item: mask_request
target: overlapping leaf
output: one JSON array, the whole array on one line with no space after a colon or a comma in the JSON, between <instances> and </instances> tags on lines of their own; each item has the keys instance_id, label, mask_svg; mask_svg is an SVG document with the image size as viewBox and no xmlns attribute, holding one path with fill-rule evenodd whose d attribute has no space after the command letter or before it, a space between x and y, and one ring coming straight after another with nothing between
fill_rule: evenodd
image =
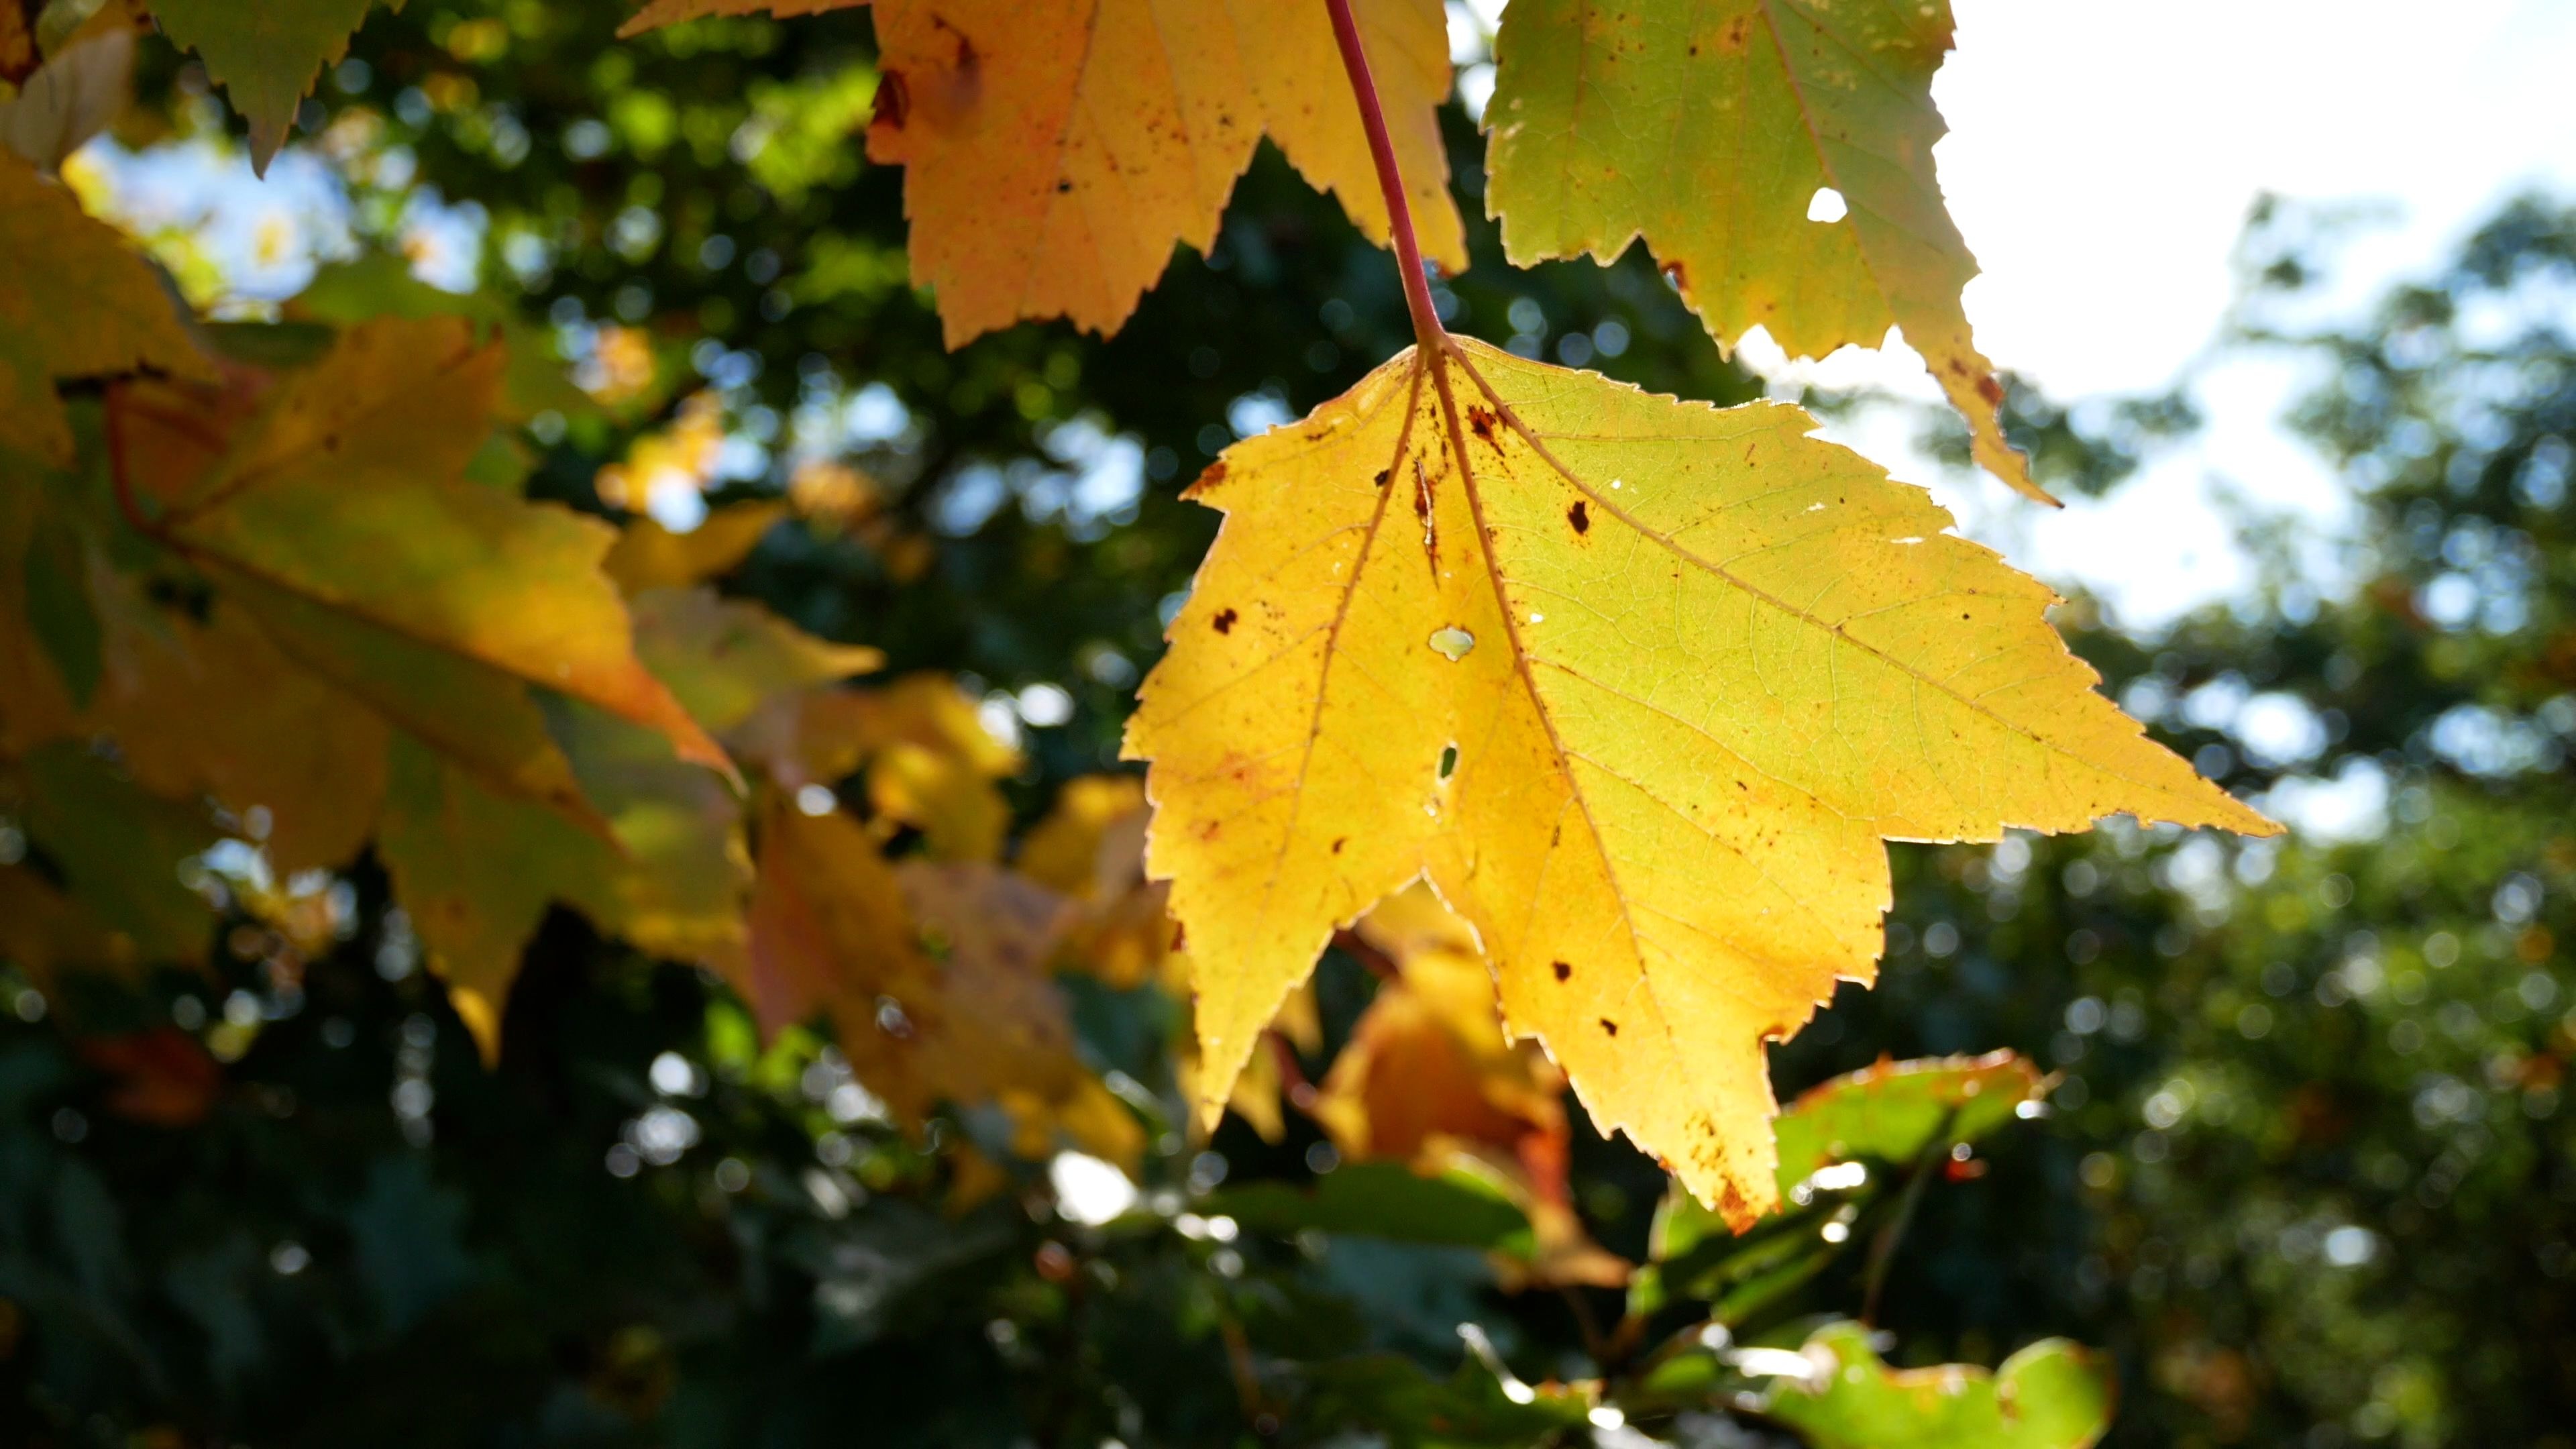
<instances>
[{"instance_id":1,"label":"overlapping leaf","mask_svg":"<svg viewBox=\"0 0 2576 1449\"><path fill-rule=\"evenodd\" d=\"M222 0L150 0L160 27L175 43L198 54L211 80L224 88L235 110L248 121L253 164L263 170L284 142L299 105L325 66L337 62L346 52L349 40L379 0L264 0L252 5ZM397 10L402 0L382 0Z\"/></svg>"},{"instance_id":2,"label":"overlapping leaf","mask_svg":"<svg viewBox=\"0 0 2576 1449\"><path fill-rule=\"evenodd\" d=\"M1562 1101L1564 1077L1531 1042L1512 1043L1503 1031L1494 981L1470 928L1421 884L1382 901L1357 927L1358 945L1383 956L1398 973L1382 983L1325 1077L1311 1111L1346 1161L1393 1160L1436 1174L1462 1157L1473 1160L1498 1177L1529 1220L1534 1240L1517 1265L1517 1275L1551 1283L1584 1282L1611 1287L1626 1282L1628 1265L1592 1244L1572 1209L1567 1178L1571 1133Z\"/></svg>"},{"instance_id":3,"label":"overlapping leaf","mask_svg":"<svg viewBox=\"0 0 2576 1449\"><path fill-rule=\"evenodd\" d=\"M1165 269L1176 242L1209 251L1227 198L1266 135L1314 185L1333 192L1366 235L1385 242L1389 221L1323 5L1216 0L1046 0L877 0L874 10L883 77L868 146L871 160L905 166L913 278L935 290L950 346L1026 318L1064 317L1090 332L1115 332ZM1359 0L1356 8L1429 255L1454 273L1467 258L1433 111L1448 93L1450 74L1444 15L1436 0ZM805 14L836 7L816 0L654 0L629 23L628 33L711 14Z\"/></svg>"},{"instance_id":4,"label":"overlapping leaf","mask_svg":"<svg viewBox=\"0 0 2576 1449\"><path fill-rule=\"evenodd\" d=\"M534 683L666 733L684 758L729 771L727 756L635 655L626 607L599 566L615 535L596 521L465 482L462 474L489 434L504 353L459 319L376 322L350 331L321 365L284 379L253 425L199 473L174 463L124 481L156 505L155 531L245 606L285 652L451 754L480 761L506 788L567 800L565 779L521 686ZM128 458L176 459L198 423L170 398L135 401L116 422L128 430Z\"/></svg>"},{"instance_id":5,"label":"overlapping leaf","mask_svg":"<svg viewBox=\"0 0 2576 1449\"><path fill-rule=\"evenodd\" d=\"M0 458L13 451L56 466L71 462L73 439L53 385L57 379L113 376L148 367L191 378L210 379L211 369L174 308L173 297L153 270L114 230L84 215L69 190L42 177L15 155L0 151Z\"/></svg>"},{"instance_id":6,"label":"overlapping leaf","mask_svg":"<svg viewBox=\"0 0 2576 1449\"><path fill-rule=\"evenodd\" d=\"M840 811L811 814L775 795L761 816L759 877L751 914L749 997L766 1025L775 1026L828 1012L854 1072L906 1125L917 1125L941 1102L998 1105L1014 1124L1014 1148L1026 1156L1044 1156L1059 1135L1100 1156L1132 1163L1143 1147L1134 1119L1078 1061L1061 998L1045 971L1066 918L1066 902L1033 882L980 862L890 864L865 829Z\"/></svg>"},{"instance_id":7,"label":"overlapping leaf","mask_svg":"<svg viewBox=\"0 0 2576 1449\"><path fill-rule=\"evenodd\" d=\"M1208 1111L1332 930L1424 875L1478 931L1514 1033L1542 1038L1601 1125L1623 1127L1733 1221L1750 1221L1776 1197L1763 1042L1794 1032L1839 980L1871 978L1889 891L1883 839L1994 839L2006 825L2072 831L2110 813L2266 832L2270 825L2202 780L2117 712L2045 621L2050 592L1948 532L1948 514L1851 453L1811 439L1805 413L1768 403L1729 410L1678 402L1464 341L1446 344L1439 368L1409 351L1306 419L1234 446L1191 491L1229 515L1129 728L1128 751L1153 761L1151 854L1196 957Z\"/></svg>"},{"instance_id":8,"label":"overlapping leaf","mask_svg":"<svg viewBox=\"0 0 2576 1449\"><path fill-rule=\"evenodd\" d=\"M1518 264L1588 253L1607 263L1642 234L1685 297L1723 344L1761 325L1791 356L1822 356L1845 344L1876 345L1896 325L1970 424L1976 461L2027 495L2048 500L1999 429L2000 386L1972 339L1960 293L1977 269L1940 196L1931 153L1946 129L1930 98L1931 79L1952 45L1951 3L1834 5L1822 0L1728 0L1678 7L1636 0L1513 0L1496 39L1497 83L1485 120L1492 134L1487 208L1502 221L1506 253Z\"/></svg>"}]
</instances>

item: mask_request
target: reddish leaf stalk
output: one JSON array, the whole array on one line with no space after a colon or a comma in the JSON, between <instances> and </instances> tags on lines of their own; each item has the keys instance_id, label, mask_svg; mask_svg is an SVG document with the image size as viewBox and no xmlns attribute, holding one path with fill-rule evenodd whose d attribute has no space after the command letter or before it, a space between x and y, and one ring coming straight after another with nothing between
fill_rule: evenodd
<instances>
[{"instance_id":1,"label":"reddish leaf stalk","mask_svg":"<svg viewBox=\"0 0 2576 1449\"><path fill-rule=\"evenodd\" d=\"M1406 301L1419 345L1436 357L1446 336L1434 309L1402 180L1380 100L1349 0L1325 0L1347 75L1350 80L1387 211L1392 242L1398 258Z\"/></svg>"}]
</instances>

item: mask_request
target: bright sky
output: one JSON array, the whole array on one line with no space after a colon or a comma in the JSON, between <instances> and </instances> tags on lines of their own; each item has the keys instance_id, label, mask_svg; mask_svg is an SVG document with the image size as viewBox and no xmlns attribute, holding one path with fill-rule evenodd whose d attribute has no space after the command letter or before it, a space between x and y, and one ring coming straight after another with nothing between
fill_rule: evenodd
<instances>
[{"instance_id":1,"label":"bright sky","mask_svg":"<svg viewBox=\"0 0 2576 1449\"><path fill-rule=\"evenodd\" d=\"M2576 189L2576 7L2567 0L2449 0L2437 7L2383 0L2173 0L2148 8L2051 0L1956 0L1959 45L1934 90L1953 131L1935 153L1950 208L1987 273L1969 287L1965 304L1986 354L2062 399L2162 389L2209 341L2230 295L2229 254L2253 199L2267 191L2302 200L2394 202L2392 223L2343 255L2355 298L2431 263L2509 193L2534 183ZM2132 624L2152 624L2241 585L2245 565L2210 497L2213 475L2263 504L2303 509L2331 528L2339 489L2273 422L2297 382L2282 366L2233 364L2197 392L2213 426L2205 442L2145 470L2109 499L2049 515L2027 508L1990 480L1944 482L1905 458L1902 427L1861 425L1853 439L1903 475L1933 484L1975 533L2042 575L2095 588ZM1852 354L1819 369L1826 380L1889 379L1931 397L1918 363L1894 370Z\"/></svg>"}]
</instances>

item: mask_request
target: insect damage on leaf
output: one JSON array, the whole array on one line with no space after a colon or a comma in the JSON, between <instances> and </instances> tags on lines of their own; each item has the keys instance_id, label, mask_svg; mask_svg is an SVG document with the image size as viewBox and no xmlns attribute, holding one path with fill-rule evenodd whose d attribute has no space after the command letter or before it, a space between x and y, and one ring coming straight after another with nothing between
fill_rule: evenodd
<instances>
[{"instance_id":1,"label":"insect damage on leaf","mask_svg":"<svg viewBox=\"0 0 2576 1449\"><path fill-rule=\"evenodd\" d=\"M1334 193L1363 233L1384 242L1390 226L1322 5L1060 0L879 0L872 8L884 76L867 142L870 160L904 166L913 278L934 290L950 347L1024 319L1063 317L1089 332L1114 333L1166 268L1176 242L1208 252L1230 192L1267 136L1314 186ZM1388 99L1415 215L1429 228L1428 252L1452 273L1467 265L1462 225L1447 191L1447 164L1435 117L1451 83L1444 13L1437 0L1362 0L1363 27ZM627 33L714 14L810 14L857 0L655 0L628 22Z\"/></svg>"},{"instance_id":2,"label":"insect damage on leaf","mask_svg":"<svg viewBox=\"0 0 2576 1449\"><path fill-rule=\"evenodd\" d=\"M1960 292L1978 270L1939 194L1932 153L1945 128L1931 100L1931 79L1953 44L1950 3L1834 7L1816 0L1724 0L1708 6L1670 7L1633 0L1514 0L1496 37L1497 86L1483 121L1490 132L1488 212L1502 221L1506 253L1518 265L1588 253L1608 262L1642 234L1673 283L1723 345L1760 326L1793 357L1820 357L1847 343L1876 346L1897 326L1969 423L1976 462L2031 498L2053 503L2000 432L2001 386L1972 339Z\"/></svg>"},{"instance_id":3,"label":"insect damage on leaf","mask_svg":"<svg viewBox=\"0 0 2576 1449\"><path fill-rule=\"evenodd\" d=\"M1948 530L1947 513L1852 453L1812 438L1807 414L1776 403L1716 410L1455 341L1438 366L1409 350L1307 420L1230 448L1225 522L1129 727L1127 752L1152 761L1150 861L1194 947L1207 1112L1332 931L1421 876L1474 926L1498 974L1509 1029L1544 1041L1603 1128L1622 1127L1734 1220L1757 1216L1775 1197L1765 1042L1794 1032L1841 979L1871 979L1890 890L1883 840L1995 839L2006 825L2074 831L2109 813L2267 833L2274 827L2200 778L2111 706L2045 620L2050 591ZM1422 480L1427 532L1373 480L1385 469ZM1230 631L1209 627L1219 599L1239 614ZM1468 408L1490 415L1491 439L1470 429Z\"/></svg>"}]
</instances>

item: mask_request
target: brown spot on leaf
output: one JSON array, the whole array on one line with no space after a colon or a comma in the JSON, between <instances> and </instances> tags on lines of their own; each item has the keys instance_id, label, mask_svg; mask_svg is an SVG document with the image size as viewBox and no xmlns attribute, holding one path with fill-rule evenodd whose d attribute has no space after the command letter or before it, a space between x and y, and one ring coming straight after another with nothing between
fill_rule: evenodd
<instances>
[{"instance_id":1,"label":"brown spot on leaf","mask_svg":"<svg viewBox=\"0 0 2576 1449\"><path fill-rule=\"evenodd\" d=\"M1606 1034L1615 1038L1619 1029L1616 1022L1608 1018L1600 1018L1599 1024Z\"/></svg>"},{"instance_id":2,"label":"brown spot on leaf","mask_svg":"<svg viewBox=\"0 0 2576 1449\"><path fill-rule=\"evenodd\" d=\"M1238 618L1237 611L1230 607L1219 612L1212 620L1212 626L1219 634L1229 634Z\"/></svg>"},{"instance_id":3,"label":"brown spot on leaf","mask_svg":"<svg viewBox=\"0 0 2576 1449\"><path fill-rule=\"evenodd\" d=\"M1748 16L1739 15L1732 19L1720 37L1720 45L1727 54L1740 54L1748 47L1751 22Z\"/></svg>"},{"instance_id":4,"label":"brown spot on leaf","mask_svg":"<svg viewBox=\"0 0 2576 1449\"><path fill-rule=\"evenodd\" d=\"M1374 476L1373 482L1376 487L1382 488L1386 486L1391 476L1391 469L1381 469Z\"/></svg>"},{"instance_id":5,"label":"brown spot on leaf","mask_svg":"<svg viewBox=\"0 0 2576 1449\"><path fill-rule=\"evenodd\" d=\"M1194 484L1194 488L1198 490L1210 489L1222 483L1227 476L1228 466L1222 458L1207 465Z\"/></svg>"},{"instance_id":6,"label":"brown spot on leaf","mask_svg":"<svg viewBox=\"0 0 2576 1449\"><path fill-rule=\"evenodd\" d=\"M1552 963L1552 970L1556 980L1562 982L1569 980L1573 970L1568 962L1560 960Z\"/></svg>"},{"instance_id":7,"label":"brown spot on leaf","mask_svg":"<svg viewBox=\"0 0 2576 1449\"><path fill-rule=\"evenodd\" d=\"M1471 405L1468 411L1470 429L1479 438L1488 444L1497 446L1495 436L1496 415L1489 409Z\"/></svg>"},{"instance_id":8,"label":"brown spot on leaf","mask_svg":"<svg viewBox=\"0 0 2576 1449\"><path fill-rule=\"evenodd\" d=\"M1661 270L1674 287L1687 291L1689 286L1686 265L1678 260L1664 262Z\"/></svg>"},{"instance_id":9,"label":"brown spot on leaf","mask_svg":"<svg viewBox=\"0 0 2576 1449\"><path fill-rule=\"evenodd\" d=\"M1332 853L1337 855L1343 852L1349 837L1339 837L1333 841L1330 848Z\"/></svg>"},{"instance_id":10,"label":"brown spot on leaf","mask_svg":"<svg viewBox=\"0 0 2576 1449\"><path fill-rule=\"evenodd\" d=\"M1588 533L1589 523L1587 502L1578 499L1570 508L1567 515L1569 522L1579 536Z\"/></svg>"},{"instance_id":11,"label":"brown spot on leaf","mask_svg":"<svg viewBox=\"0 0 2576 1449\"><path fill-rule=\"evenodd\" d=\"M1181 952L1186 950L1186 928L1182 923L1175 922L1169 948L1172 952Z\"/></svg>"},{"instance_id":12,"label":"brown spot on leaf","mask_svg":"<svg viewBox=\"0 0 2576 1449\"><path fill-rule=\"evenodd\" d=\"M2000 406L2004 395L2002 386L1992 375L1977 378L1976 388L1980 396L1991 406Z\"/></svg>"}]
</instances>

